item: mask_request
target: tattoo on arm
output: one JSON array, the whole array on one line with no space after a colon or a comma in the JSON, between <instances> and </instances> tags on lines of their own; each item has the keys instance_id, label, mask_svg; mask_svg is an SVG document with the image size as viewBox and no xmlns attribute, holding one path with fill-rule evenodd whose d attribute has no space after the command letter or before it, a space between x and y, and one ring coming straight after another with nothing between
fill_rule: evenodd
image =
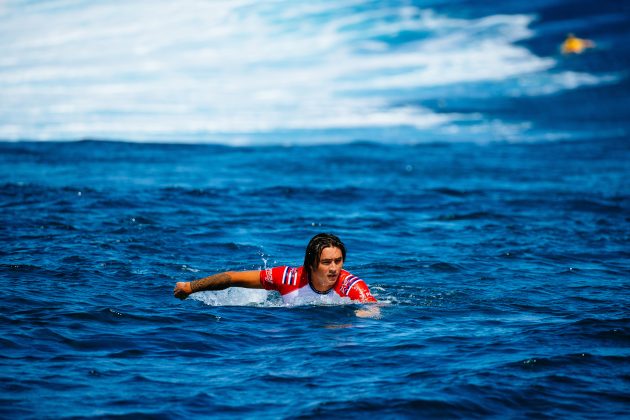
<instances>
[{"instance_id":1,"label":"tattoo on arm","mask_svg":"<svg viewBox=\"0 0 630 420\"><path fill-rule=\"evenodd\" d=\"M231 286L231 282L232 280L230 275L226 273L220 273L198 280L190 282L192 292L195 292L209 290L222 290L227 288Z\"/></svg>"}]
</instances>

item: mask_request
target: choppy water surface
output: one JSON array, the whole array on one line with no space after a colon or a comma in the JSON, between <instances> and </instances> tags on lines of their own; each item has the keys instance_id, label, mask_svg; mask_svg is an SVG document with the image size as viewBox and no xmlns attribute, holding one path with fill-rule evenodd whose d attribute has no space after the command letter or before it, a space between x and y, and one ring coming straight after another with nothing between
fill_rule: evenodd
<instances>
[{"instance_id":1,"label":"choppy water surface","mask_svg":"<svg viewBox=\"0 0 630 420\"><path fill-rule=\"evenodd\" d=\"M364 418L627 418L630 381L630 140L630 13L628 2L573 0L478 2L466 1L248 1L113 2L12 0L0 2L0 276L5 291L0 306L0 418L122 417L181 418ZM358 305L286 307L276 295L250 289L197 294L182 303L171 296L174 283L221 271L301 264L306 241L319 231L338 233L349 249L346 268L365 279L382 305L380 319L357 318ZM559 46L569 32L595 43L584 54L561 55Z\"/></svg>"},{"instance_id":2,"label":"choppy water surface","mask_svg":"<svg viewBox=\"0 0 630 420\"><path fill-rule=\"evenodd\" d=\"M0 143L1 277L6 291L1 304L0 414L7 418L113 415L252 417L403 416L444 417L514 416L611 418L627 413L630 357L629 278L630 150L623 140L541 144L442 144L391 146L367 143L305 147L241 147L97 143ZM350 248L346 267L365 278L383 305L381 319L356 318L357 305L285 307L275 295L243 290L201 294L182 302L172 297L173 283L228 269L251 269L278 264L300 264L307 239L320 230L338 233Z\"/></svg>"}]
</instances>

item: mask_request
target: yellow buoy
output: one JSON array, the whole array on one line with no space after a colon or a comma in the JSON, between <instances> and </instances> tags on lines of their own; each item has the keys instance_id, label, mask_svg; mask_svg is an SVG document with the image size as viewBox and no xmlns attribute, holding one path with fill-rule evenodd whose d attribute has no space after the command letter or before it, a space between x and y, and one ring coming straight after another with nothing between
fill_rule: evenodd
<instances>
[{"instance_id":1,"label":"yellow buoy","mask_svg":"<svg viewBox=\"0 0 630 420\"><path fill-rule=\"evenodd\" d=\"M582 53L585 49L594 47L594 43L587 39L582 39L577 37L572 34L569 34L566 39L561 46L561 50L563 54L578 54Z\"/></svg>"}]
</instances>

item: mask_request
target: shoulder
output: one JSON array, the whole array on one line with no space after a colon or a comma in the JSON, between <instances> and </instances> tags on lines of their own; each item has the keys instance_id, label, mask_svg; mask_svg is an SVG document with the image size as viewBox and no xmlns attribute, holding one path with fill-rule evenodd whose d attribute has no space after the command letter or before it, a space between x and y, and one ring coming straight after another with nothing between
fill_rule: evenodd
<instances>
[{"instance_id":1,"label":"shoulder","mask_svg":"<svg viewBox=\"0 0 630 420\"><path fill-rule=\"evenodd\" d=\"M302 274L303 270L302 267L278 266L277 267L269 268L260 271L260 280L263 287L277 289L278 286L299 286L303 277Z\"/></svg>"},{"instance_id":2,"label":"shoulder","mask_svg":"<svg viewBox=\"0 0 630 420\"><path fill-rule=\"evenodd\" d=\"M362 279L355 275L344 270L342 270L337 287L339 295L348 297L355 301L366 302L376 302L376 299L372 295L366 283Z\"/></svg>"},{"instance_id":3,"label":"shoulder","mask_svg":"<svg viewBox=\"0 0 630 420\"><path fill-rule=\"evenodd\" d=\"M365 283L362 279L355 275L343 269L340 274L338 284L339 290L342 296L346 296L353 287L357 286L360 282Z\"/></svg>"}]
</instances>

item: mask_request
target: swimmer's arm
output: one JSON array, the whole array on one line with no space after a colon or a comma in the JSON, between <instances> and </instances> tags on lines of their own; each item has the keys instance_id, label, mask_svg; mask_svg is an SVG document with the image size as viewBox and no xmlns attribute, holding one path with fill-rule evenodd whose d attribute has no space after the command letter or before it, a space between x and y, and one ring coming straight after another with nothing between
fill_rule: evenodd
<instances>
[{"instance_id":1,"label":"swimmer's arm","mask_svg":"<svg viewBox=\"0 0 630 420\"><path fill-rule=\"evenodd\" d=\"M213 275L197 280L190 282L177 282L174 291L174 296L180 299L185 299L191 294L195 292L213 290L211 291L222 290L231 287L256 288L262 288L260 281L260 271L247 271L235 272L231 271Z\"/></svg>"},{"instance_id":2,"label":"swimmer's arm","mask_svg":"<svg viewBox=\"0 0 630 420\"><path fill-rule=\"evenodd\" d=\"M356 316L362 318L370 318L377 319L381 318L381 314L380 307L379 305L369 305L367 306L356 310L355 313Z\"/></svg>"},{"instance_id":3,"label":"swimmer's arm","mask_svg":"<svg viewBox=\"0 0 630 420\"><path fill-rule=\"evenodd\" d=\"M372 318L376 319L381 317L380 306L376 298L374 298L364 281L360 281L353 286L348 295L355 301L366 304L362 308L355 310L355 316L363 318Z\"/></svg>"}]
</instances>

